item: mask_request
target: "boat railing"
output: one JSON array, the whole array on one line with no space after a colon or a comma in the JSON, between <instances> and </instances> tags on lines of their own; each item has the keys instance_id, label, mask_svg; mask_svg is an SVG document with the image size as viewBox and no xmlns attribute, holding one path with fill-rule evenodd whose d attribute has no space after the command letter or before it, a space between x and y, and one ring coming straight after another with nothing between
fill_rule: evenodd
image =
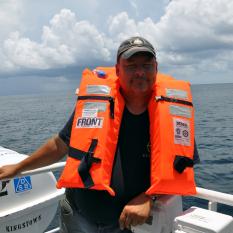
<instances>
[{"instance_id":1,"label":"boat railing","mask_svg":"<svg viewBox=\"0 0 233 233\"><path fill-rule=\"evenodd\" d=\"M206 188L197 187L197 194L195 195L193 195L193 197L207 200L208 202L208 209L213 211L217 211L217 205L218 203L225 204L231 206L233 206L233 194L229 194L221 192L205 189ZM61 170L65 165L65 162L60 162L44 167L33 170L23 172L17 176L19 177L27 175L34 175L42 173ZM59 232L60 228L55 228L55 229L45 232L46 233L52 233Z\"/></svg>"},{"instance_id":2,"label":"boat railing","mask_svg":"<svg viewBox=\"0 0 233 233\"><path fill-rule=\"evenodd\" d=\"M206 188L197 187L197 194L192 196L195 196L193 197L204 199L209 201L208 207L210 211L211 210L216 211L217 207L217 203L225 204L231 206L233 206L233 195L221 192L205 189ZM44 167L33 170L23 172L18 176L33 175L38 174L46 172L61 170L65 165L65 162L60 162Z\"/></svg>"}]
</instances>

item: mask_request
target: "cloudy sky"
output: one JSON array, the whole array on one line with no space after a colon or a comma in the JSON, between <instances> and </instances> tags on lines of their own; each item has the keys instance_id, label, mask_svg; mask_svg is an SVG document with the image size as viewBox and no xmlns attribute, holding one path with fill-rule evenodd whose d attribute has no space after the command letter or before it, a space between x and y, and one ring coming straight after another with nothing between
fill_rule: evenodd
<instances>
[{"instance_id":1,"label":"cloudy sky","mask_svg":"<svg viewBox=\"0 0 233 233\"><path fill-rule=\"evenodd\" d=\"M160 71L170 74L179 79L185 79L194 84L203 83L226 83L233 82L233 0L227 0L115 0L42 0L38 1L24 0L0 0L0 95L38 92L63 91L74 89L78 82L81 70L85 67L92 67L100 65L114 65L117 47L122 40L131 36L140 35L150 40L157 50L159 66Z\"/></svg>"}]
</instances>

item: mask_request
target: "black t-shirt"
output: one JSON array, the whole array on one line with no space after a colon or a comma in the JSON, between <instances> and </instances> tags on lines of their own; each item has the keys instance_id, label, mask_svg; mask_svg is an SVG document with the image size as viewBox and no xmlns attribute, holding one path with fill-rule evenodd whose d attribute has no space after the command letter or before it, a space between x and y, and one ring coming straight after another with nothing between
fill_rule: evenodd
<instances>
[{"instance_id":1,"label":"black t-shirt","mask_svg":"<svg viewBox=\"0 0 233 233\"><path fill-rule=\"evenodd\" d=\"M147 190L149 186L150 182L149 141L149 123L148 110L139 115L132 115L125 107L119 134L118 149L119 153L115 156L118 161L114 163L111 185L116 192L116 196L114 197L110 196L106 191L100 191L84 189L67 189L67 196L70 202L85 216L92 221L107 224L117 222L123 207L134 197ZM60 138L68 145L70 137L74 113L73 113L70 119L65 126L59 133Z\"/></svg>"}]
</instances>

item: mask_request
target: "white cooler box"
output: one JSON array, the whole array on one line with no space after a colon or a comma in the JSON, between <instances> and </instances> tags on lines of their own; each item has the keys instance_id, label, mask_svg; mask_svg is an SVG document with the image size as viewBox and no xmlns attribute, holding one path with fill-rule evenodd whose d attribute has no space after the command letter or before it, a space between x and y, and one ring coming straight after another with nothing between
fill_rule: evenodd
<instances>
[{"instance_id":1,"label":"white cooler box","mask_svg":"<svg viewBox=\"0 0 233 233\"><path fill-rule=\"evenodd\" d=\"M151 225L147 224L139 225L135 227L132 227L133 232L136 233L171 233L172 229L173 222L175 217L178 216L182 214L182 200L181 196L173 195L174 196L168 195L163 195L159 197L158 197L153 208L152 212L153 216L152 223Z\"/></svg>"},{"instance_id":2,"label":"white cooler box","mask_svg":"<svg viewBox=\"0 0 233 233\"><path fill-rule=\"evenodd\" d=\"M182 215L175 218L173 228L173 233L233 233L233 217L231 216L212 211L200 208L195 207L191 207L182 214Z\"/></svg>"}]
</instances>

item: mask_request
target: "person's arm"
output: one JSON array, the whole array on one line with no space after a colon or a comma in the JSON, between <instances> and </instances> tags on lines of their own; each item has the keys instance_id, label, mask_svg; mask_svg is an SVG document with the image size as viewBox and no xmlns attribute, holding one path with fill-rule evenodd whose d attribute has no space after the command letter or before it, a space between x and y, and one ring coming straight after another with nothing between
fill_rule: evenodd
<instances>
[{"instance_id":1,"label":"person's arm","mask_svg":"<svg viewBox=\"0 0 233 233\"><path fill-rule=\"evenodd\" d=\"M121 213L119 220L119 224L121 229L127 228L130 229L132 225L133 226L140 225L146 222L150 215L153 204L153 199L144 193L141 193L126 204Z\"/></svg>"},{"instance_id":2,"label":"person's arm","mask_svg":"<svg viewBox=\"0 0 233 233\"><path fill-rule=\"evenodd\" d=\"M49 165L58 161L65 156L68 152L68 148L66 144L61 140L59 136L56 135L50 139L43 145L33 153L26 159L19 163L20 167L20 172L27 170L30 170Z\"/></svg>"},{"instance_id":3,"label":"person's arm","mask_svg":"<svg viewBox=\"0 0 233 233\"><path fill-rule=\"evenodd\" d=\"M0 180L3 179L11 178L15 176L21 172L28 170L30 170L49 165L58 161L65 155L68 153L68 149L70 138L73 119L74 115L74 110L73 113L64 127L59 133L59 134L55 136L50 139L30 156L24 160L19 163L10 165L6 165L2 167L0 167Z\"/></svg>"},{"instance_id":4,"label":"person's arm","mask_svg":"<svg viewBox=\"0 0 233 233\"><path fill-rule=\"evenodd\" d=\"M120 216L119 220L119 224L121 229L127 228L130 229L132 224L132 226L134 226L142 224L146 222L150 215L152 206L153 206L153 202L152 198L148 196L144 193L141 193L141 194L137 196L128 203L126 205L123 209ZM200 163L199 153L198 152L196 143L195 141L194 150L194 164L196 164Z\"/></svg>"},{"instance_id":5,"label":"person's arm","mask_svg":"<svg viewBox=\"0 0 233 233\"><path fill-rule=\"evenodd\" d=\"M37 150L33 153L27 158L16 164L8 165L7 165L0 167L0 179L2 179L11 178L24 171L29 170L35 169L41 167L49 165L58 161L65 155L66 155L68 151L68 147L58 135L56 135L50 139L43 145Z\"/></svg>"}]
</instances>

